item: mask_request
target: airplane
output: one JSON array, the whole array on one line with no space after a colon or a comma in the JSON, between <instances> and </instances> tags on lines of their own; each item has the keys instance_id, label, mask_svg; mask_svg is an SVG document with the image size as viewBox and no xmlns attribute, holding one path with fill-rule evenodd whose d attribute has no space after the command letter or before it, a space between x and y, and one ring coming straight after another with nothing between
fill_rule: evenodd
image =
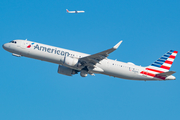
<instances>
[{"instance_id":1,"label":"airplane","mask_svg":"<svg viewBox=\"0 0 180 120\"><path fill-rule=\"evenodd\" d=\"M84 13L86 11L80 11L74 10L76 11L70 11L67 9L66 8L67 13Z\"/></svg>"},{"instance_id":2,"label":"airplane","mask_svg":"<svg viewBox=\"0 0 180 120\"><path fill-rule=\"evenodd\" d=\"M174 80L177 78L171 74L175 74L175 71L169 71L176 56L178 52L178 51L171 50L166 53L161 57L153 63L151 65L144 67L136 65L130 62L125 63L125 62L118 61L116 60L108 59L109 54L116 50L120 45L122 41L118 42L116 45L111 48L95 54L87 54L70 50L52 46L35 42L26 40L22 40L18 39L19 40L14 40L7 43L3 44L3 48L14 56L19 57L23 56L53 63L58 64L58 73L61 74L65 75L70 76L80 73L81 77L86 77L89 73L89 75L102 74L119 78L132 80L151 81L155 81Z\"/></svg>"}]
</instances>

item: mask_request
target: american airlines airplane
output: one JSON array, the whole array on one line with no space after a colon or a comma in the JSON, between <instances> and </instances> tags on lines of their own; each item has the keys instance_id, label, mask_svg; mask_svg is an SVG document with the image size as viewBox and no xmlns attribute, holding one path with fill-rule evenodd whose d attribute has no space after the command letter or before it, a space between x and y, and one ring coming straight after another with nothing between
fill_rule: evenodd
<instances>
[{"instance_id":1,"label":"american airlines airplane","mask_svg":"<svg viewBox=\"0 0 180 120\"><path fill-rule=\"evenodd\" d=\"M109 54L116 50L122 42L122 41L118 42L116 45L111 48L101 52L92 55L74 51L57 47L52 46L39 43L26 40L14 40L12 41L4 44L3 47L5 50L12 53L12 55L19 57L23 56L36 59L53 63L58 64L58 73L64 75L71 76L80 72L81 77L85 77L89 74L94 76L94 73L106 75L124 79L137 80L170 80L174 80L176 79L172 74L176 73L174 72L176 71L169 71L170 68L178 52L178 51L171 50L169 51L153 63L150 65L146 67L138 66L130 62L126 63L110 59L107 58Z\"/></svg>"},{"instance_id":2,"label":"american airlines airplane","mask_svg":"<svg viewBox=\"0 0 180 120\"><path fill-rule=\"evenodd\" d=\"M67 13L84 13L86 11L80 11L74 10L76 11L70 11L67 9L66 8Z\"/></svg>"}]
</instances>

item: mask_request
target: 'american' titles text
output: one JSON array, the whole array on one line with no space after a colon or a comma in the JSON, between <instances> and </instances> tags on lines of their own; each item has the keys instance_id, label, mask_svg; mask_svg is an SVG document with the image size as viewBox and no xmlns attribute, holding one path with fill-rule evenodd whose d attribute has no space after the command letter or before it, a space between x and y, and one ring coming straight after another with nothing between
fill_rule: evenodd
<instances>
[{"instance_id":1,"label":"'american' titles text","mask_svg":"<svg viewBox=\"0 0 180 120\"><path fill-rule=\"evenodd\" d=\"M55 49L49 48L43 46L39 46L37 43L35 47L34 45L34 49L38 49L38 50L50 53L53 53L59 55L65 56L69 56L70 54L71 53L67 52L61 50L61 51L56 48Z\"/></svg>"}]
</instances>

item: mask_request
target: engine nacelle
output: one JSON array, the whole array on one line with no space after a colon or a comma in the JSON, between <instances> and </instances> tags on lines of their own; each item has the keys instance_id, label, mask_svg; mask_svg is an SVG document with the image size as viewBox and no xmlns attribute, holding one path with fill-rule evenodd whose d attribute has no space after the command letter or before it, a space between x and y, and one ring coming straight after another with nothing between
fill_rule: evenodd
<instances>
[{"instance_id":1,"label":"engine nacelle","mask_svg":"<svg viewBox=\"0 0 180 120\"><path fill-rule=\"evenodd\" d=\"M60 65L58 67L58 73L61 74L69 76L71 76L78 73L77 72L77 71L74 70L70 68Z\"/></svg>"},{"instance_id":2,"label":"engine nacelle","mask_svg":"<svg viewBox=\"0 0 180 120\"><path fill-rule=\"evenodd\" d=\"M81 77L86 77L88 74L89 73L85 70L81 70L81 71L80 73Z\"/></svg>"},{"instance_id":3,"label":"engine nacelle","mask_svg":"<svg viewBox=\"0 0 180 120\"><path fill-rule=\"evenodd\" d=\"M66 66L77 67L78 67L78 59L76 58L69 57L65 57L64 59L64 63Z\"/></svg>"}]
</instances>

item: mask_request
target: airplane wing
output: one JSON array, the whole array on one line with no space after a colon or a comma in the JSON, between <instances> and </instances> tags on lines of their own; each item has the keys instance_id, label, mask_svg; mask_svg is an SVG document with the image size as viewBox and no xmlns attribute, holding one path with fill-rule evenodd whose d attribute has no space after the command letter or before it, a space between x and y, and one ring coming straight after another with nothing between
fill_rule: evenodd
<instances>
[{"instance_id":1,"label":"airplane wing","mask_svg":"<svg viewBox=\"0 0 180 120\"><path fill-rule=\"evenodd\" d=\"M99 62L107 57L108 57L109 54L117 49L122 42L121 40L120 42L119 42L113 47L109 49L95 54L84 57L79 59L79 60L82 64L84 66L93 66L93 68L95 64L96 66L96 63L100 63Z\"/></svg>"}]
</instances>

